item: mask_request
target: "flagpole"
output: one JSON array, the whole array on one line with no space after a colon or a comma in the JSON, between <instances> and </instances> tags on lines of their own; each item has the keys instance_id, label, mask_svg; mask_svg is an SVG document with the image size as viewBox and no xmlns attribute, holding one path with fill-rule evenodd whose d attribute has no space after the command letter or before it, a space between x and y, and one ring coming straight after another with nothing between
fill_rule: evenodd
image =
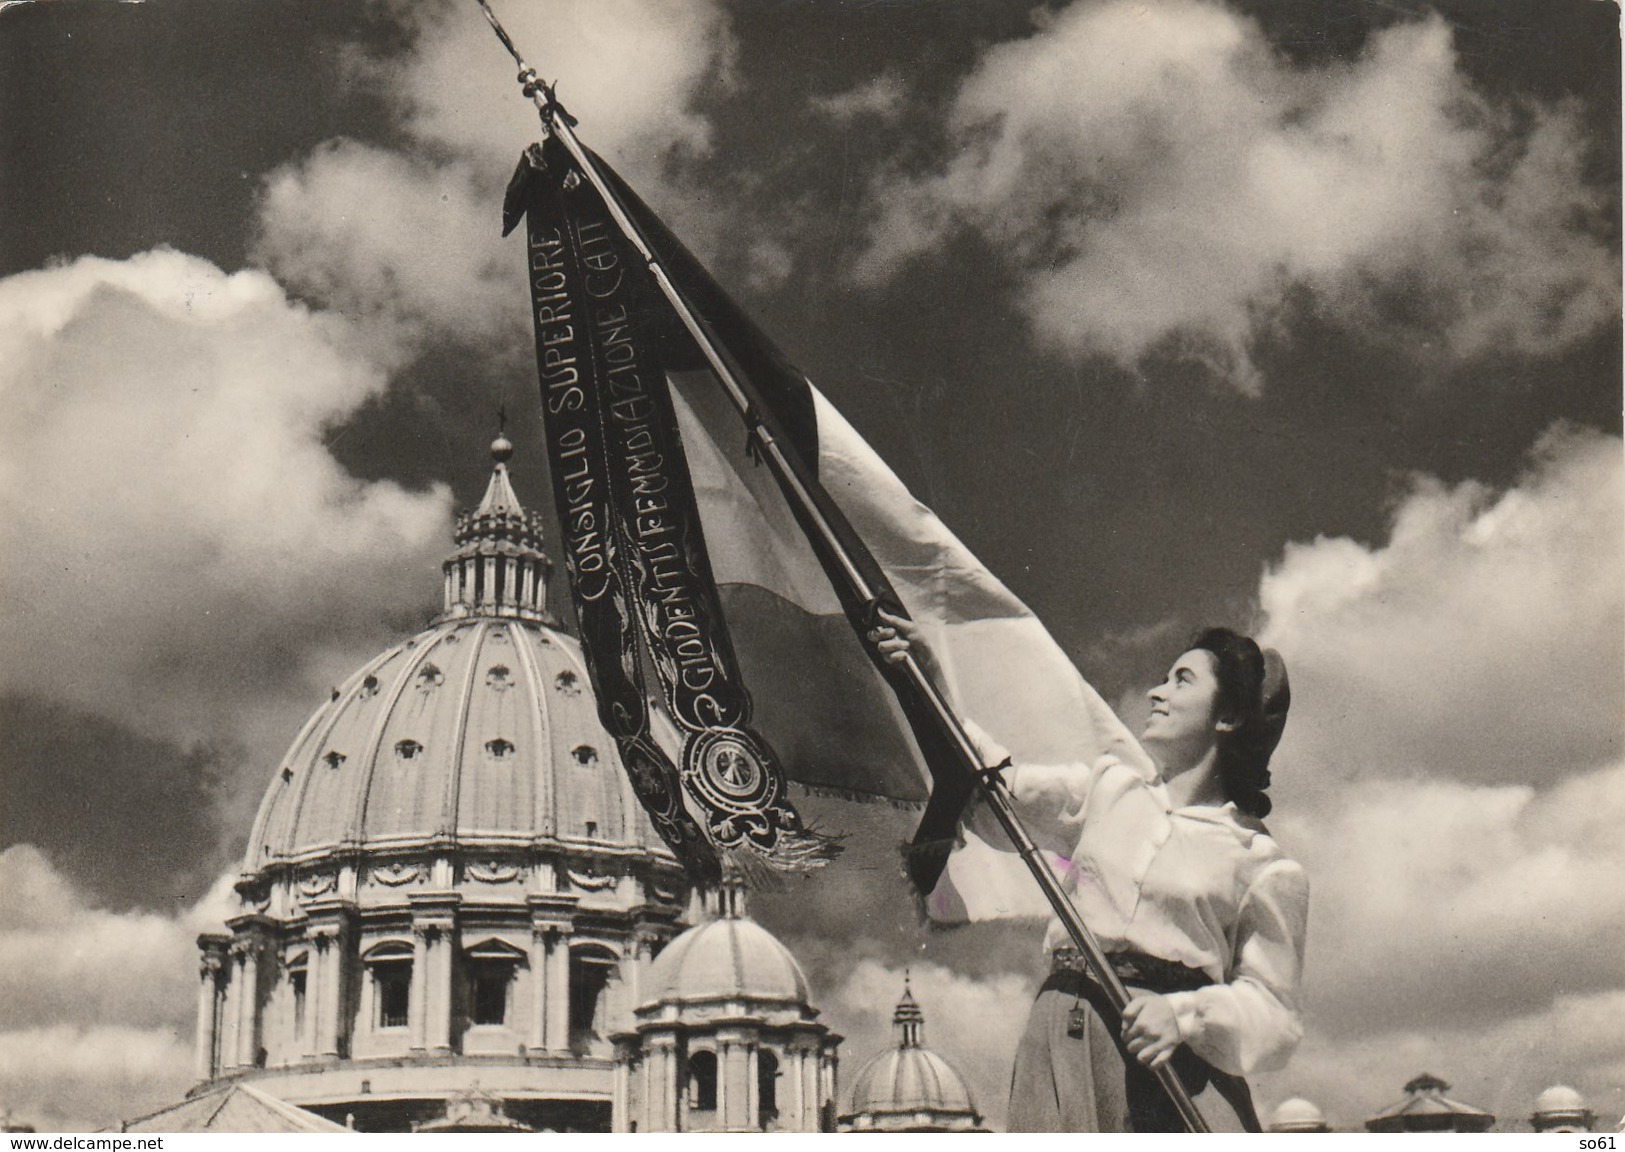
<instances>
[{"instance_id":1,"label":"flagpole","mask_svg":"<svg viewBox=\"0 0 1625 1152\"><path fill-rule=\"evenodd\" d=\"M544 128L559 139L605 204L621 232L638 251L666 299L696 343L743 418L776 479L818 533L828 553L835 558L854 593L871 608L884 601L849 554L809 490L796 461L789 457L759 416L708 326L688 305L617 195L573 131L573 120L557 101L553 88L539 80L536 70L527 64L485 0L476 0L499 39L520 67L518 81L539 110ZM930 704L942 728L951 734L965 769L977 783L982 796L1114 1006L1121 1012L1132 998L1103 949L1081 917L1018 815L999 767L987 768L948 702L911 653L902 662L908 676ZM1210 1130L1172 1066L1166 1064L1153 1070L1190 1132Z\"/></svg>"}]
</instances>

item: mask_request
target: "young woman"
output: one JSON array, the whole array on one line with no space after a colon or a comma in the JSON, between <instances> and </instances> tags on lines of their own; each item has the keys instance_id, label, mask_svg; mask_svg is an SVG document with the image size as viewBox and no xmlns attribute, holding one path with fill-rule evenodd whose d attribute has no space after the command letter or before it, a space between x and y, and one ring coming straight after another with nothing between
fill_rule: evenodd
<instances>
[{"instance_id":1,"label":"young woman","mask_svg":"<svg viewBox=\"0 0 1625 1152\"><path fill-rule=\"evenodd\" d=\"M1167 1131L1183 1126L1150 1069L1172 1062L1214 1129L1259 1130L1244 1076L1284 1065L1301 1036L1298 996L1308 905L1307 875L1271 838L1260 819L1270 811L1268 763L1284 727L1290 694L1280 656L1227 629L1209 629L1198 636L1149 695L1152 709L1141 740L1157 770L1152 776L1108 756L1091 765L1012 765L1003 772L1024 821L1040 846L1069 862L1062 883L1133 995L1120 1015L1094 981L1057 919L1044 937L1052 966L1030 1014L1014 1067L1008 1123L1011 1131ZM933 660L909 623L887 615L871 637L890 660L902 660L911 651L932 671ZM1007 760L1006 753L970 722L965 726L989 767ZM966 822L992 845L1004 840L988 813L972 811Z\"/></svg>"}]
</instances>

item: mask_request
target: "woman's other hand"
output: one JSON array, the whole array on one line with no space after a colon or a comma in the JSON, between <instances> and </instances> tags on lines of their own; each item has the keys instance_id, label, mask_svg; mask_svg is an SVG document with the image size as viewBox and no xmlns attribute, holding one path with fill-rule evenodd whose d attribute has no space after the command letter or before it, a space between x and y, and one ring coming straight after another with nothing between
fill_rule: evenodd
<instances>
[{"instance_id":1,"label":"woman's other hand","mask_svg":"<svg viewBox=\"0 0 1625 1152\"><path fill-rule=\"evenodd\" d=\"M934 654L924 641L918 626L914 621L894 615L882 609L877 612L880 623L869 631L868 638L888 662L902 665L911 654L921 667L934 681L938 679L938 668Z\"/></svg>"},{"instance_id":2,"label":"woman's other hand","mask_svg":"<svg viewBox=\"0 0 1625 1152\"><path fill-rule=\"evenodd\" d=\"M1182 1039L1174 1010L1165 997L1154 994L1145 994L1134 997L1123 1009L1123 1039L1128 1050L1141 1064L1149 1069L1160 1068L1171 1060Z\"/></svg>"}]
</instances>

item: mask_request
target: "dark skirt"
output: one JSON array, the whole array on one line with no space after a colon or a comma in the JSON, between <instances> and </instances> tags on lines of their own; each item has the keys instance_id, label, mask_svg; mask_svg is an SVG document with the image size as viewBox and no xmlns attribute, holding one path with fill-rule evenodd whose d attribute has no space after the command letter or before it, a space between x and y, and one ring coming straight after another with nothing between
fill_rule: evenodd
<instances>
[{"instance_id":1,"label":"dark skirt","mask_svg":"<svg viewBox=\"0 0 1625 1152\"><path fill-rule=\"evenodd\" d=\"M1077 972L1057 971L1046 981L1033 1007L1015 1060L1007 1125L1012 1132L1183 1132L1184 1124L1157 1079L1119 1046L1120 1018L1100 988ZM1173 1063L1213 1131L1259 1131L1258 1123L1244 1080L1217 1071L1183 1047ZM1130 984L1131 993L1148 991Z\"/></svg>"}]
</instances>

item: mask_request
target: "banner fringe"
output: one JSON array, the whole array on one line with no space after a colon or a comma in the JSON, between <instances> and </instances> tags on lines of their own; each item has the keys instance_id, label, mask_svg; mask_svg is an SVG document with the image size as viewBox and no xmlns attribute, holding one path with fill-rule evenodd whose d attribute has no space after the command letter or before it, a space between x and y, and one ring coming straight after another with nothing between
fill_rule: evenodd
<instances>
[{"instance_id":1,"label":"banner fringe","mask_svg":"<svg viewBox=\"0 0 1625 1152\"><path fill-rule=\"evenodd\" d=\"M919 813L924 810L927 802L923 800L909 800L890 797L824 784L810 784L795 780L789 780L790 787L799 795L838 800L861 804L884 805L898 811Z\"/></svg>"}]
</instances>

